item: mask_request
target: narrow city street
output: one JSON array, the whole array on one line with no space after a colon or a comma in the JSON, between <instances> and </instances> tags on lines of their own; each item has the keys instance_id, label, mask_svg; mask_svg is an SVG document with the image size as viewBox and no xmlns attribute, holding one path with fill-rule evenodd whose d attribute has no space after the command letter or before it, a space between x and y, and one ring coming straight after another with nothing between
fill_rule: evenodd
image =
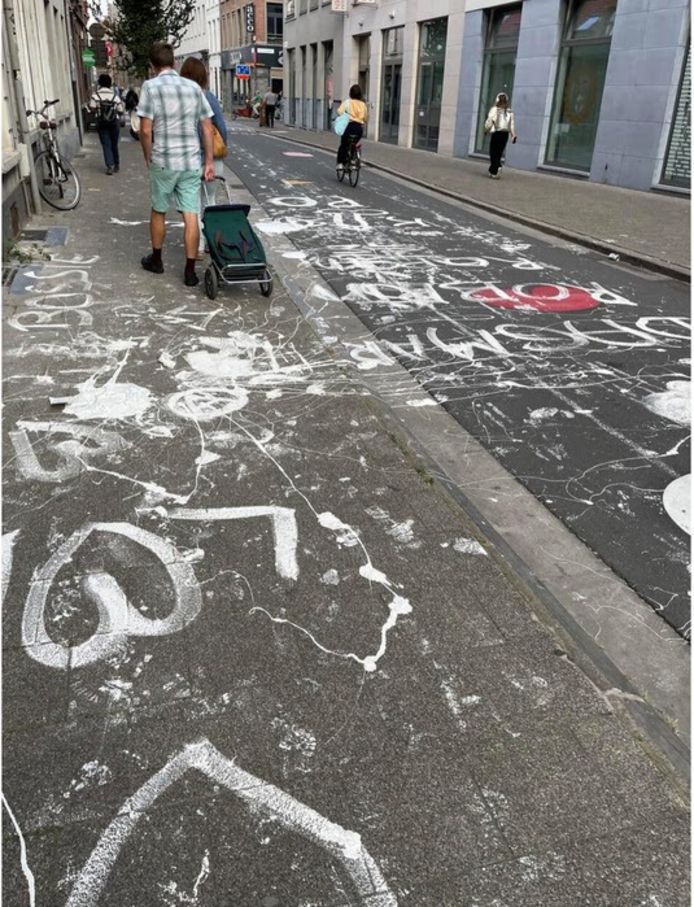
<instances>
[{"instance_id":1,"label":"narrow city street","mask_svg":"<svg viewBox=\"0 0 694 907\"><path fill-rule=\"evenodd\" d=\"M680 480L689 473L690 322L689 285L625 266L583 249L497 224L449 201L365 169L356 188L336 182L333 158L320 150L302 147L238 122L234 124L234 168L273 218L259 230L288 234L308 264L317 269L385 347L447 411L685 638L690 635L689 537L663 503L664 491L687 488ZM361 368L378 367L378 357L366 349L356 355ZM503 179L497 187L502 205L505 187ZM679 490L682 502L690 492Z\"/></svg>"},{"instance_id":2,"label":"narrow city street","mask_svg":"<svg viewBox=\"0 0 694 907\"><path fill-rule=\"evenodd\" d=\"M240 128L232 134L231 194L246 201L237 173L265 206L254 226L267 241L276 289L269 301L254 287L222 288L215 302L182 284L181 226L171 213L161 277L138 266L149 244L146 175L139 146L123 141L121 174L107 178L92 135L79 162L86 189L78 211L40 216L34 227L54 228L43 256L19 269L4 296L4 534L3 538L4 898L11 905L226 905L526 907L686 905L689 815L681 782L624 713L623 692L584 674L567 642L546 625L541 606L479 527L458 507L388 417L399 409L443 406L684 633L686 540L662 509L663 488L687 470L684 427L667 419L684 379L686 291L672 281L649 279L495 224L367 171L357 189L336 185L330 159ZM363 319L361 337L343 357L301 312L310 303L319 312L341 298ZM394 380L379 398L366 385L388 351L413 372L422 389ZM333 285L299 289L309 262ZM277 255L275 239L290 238L295 245Z\"/></svg>"}]
</instances>

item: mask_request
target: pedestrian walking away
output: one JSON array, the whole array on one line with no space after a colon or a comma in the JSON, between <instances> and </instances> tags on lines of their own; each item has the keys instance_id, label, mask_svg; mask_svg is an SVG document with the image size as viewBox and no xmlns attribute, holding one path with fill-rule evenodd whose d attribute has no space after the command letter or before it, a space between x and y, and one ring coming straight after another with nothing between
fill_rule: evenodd
<instances>
[{"instance_id":1,"label":"pedestrian walking away","mask_svg":"<svg viewBox=\"0 0 694 907\"><path fill-rule=\"evenodd\" d=\"M120 163L118 145L120 134L120 118L124 112L123 102L113 86L111 77L107 74L100 74L98 81L99 88L90 100L90 109L96 113L96 125L103 152L107 176L119 171Z\"/></svg>"},{"instance_id":2,"label":"pedestrian walking away","mask_svg":"<svg viewBox=\"0 0 694 907\"><path fill-rule=\"evenodd\" d=\"M271 128L274 128L275 113L279 96L269 88L264 97L265 106L266 110L267 126Z\"/></svg>"},{"instance_id":3,"label":"pedestrian walking away","mask_svg":"<svg viewBox=\"0 0 694 907\"><path fill-rule=\"evenodd\" d=\"M490 178L499 179L501 166L501 161L510 136L514 144L517 138L515 130L514 114L510 106L508 95L504 92L500 92L496 97L495 104L490 110L485 123L485 132L490 133L490 165L489 170Z\"/></svg>"},{"instance_id":4,"label":"pedestrian walking away","mask_svg":"<svg viewBox=\"0 0 694 907\"><path fill-rule=\"evenodd\" d=\"M181 76L194 82L201 88L213 112L212 121L214 132L214 140L213 151L215 176L223 176L224 160L228 152L228 138L226 125L220 101L209 88L209 74L205 65L198 57L188 57L184 62L180 71ZM215 204L215 182L201 181L200 188L199 224L200 234L198 252L199 259L205 251L204 237L202 231L202 214L205 208ZM198 133L202 150L202 127L198 123Z\"/></svg>"},{"instance_id":5,"label":"pedestrian walking away","mask_svg":"<svg viewBox=\"0 0 694 907\"><path fill-rule=\"evenodd\" d=\"M199 283L195 268L200 233L198 220L201 175L207 181L214 180L212 109L199 85L180 76L174 69L174 54L171 44L157 42L151 47L150 60L155 76L144 83L137 112L140 119L140 139L146 164L149 169L151 200L150 225L152 252L140 261L144 269L158 274L163 273L162 250L166 232L165 219L172 196L184 222L184 240L186 261L183 280L187 287ZM204 155L201 155L201 140L198 133L198 125L201 129Z\"/></svg>"},{"instance_id":6,"label":"pedestrian walking away","mask_svg":"<svg viewBox=\"0 0 694 907\"><path fill-rule=\"evenodd\" d=\"M338 117L346 114L350 119L342 135L341 142L337 154L337 170L343 170L347 162L350 143L353 138L357 143L362 139L364 126L368 120L368 106L363 102L361 89L358 84L353 84L349 92L349 100L342 103L338 109Z\"/></svg>"},{"instance_id":7,"label":"pedestrian walking away","mask_svg":"<svg viewBox=\"0 0 694 907\"><path fill-rule=\"evenodd\" d=\"M137 108L139 101L139 97L135 89L131 87L128 91L125 97L125 109L127 113L130 113Z\"/></svg>"}]
</instances>

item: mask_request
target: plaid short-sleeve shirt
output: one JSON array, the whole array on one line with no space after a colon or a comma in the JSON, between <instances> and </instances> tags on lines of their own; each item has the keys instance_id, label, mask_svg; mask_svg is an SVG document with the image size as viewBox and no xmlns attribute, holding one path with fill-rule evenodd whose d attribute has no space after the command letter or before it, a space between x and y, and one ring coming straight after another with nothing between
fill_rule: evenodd
<instances>
[{"instance_id":1,"label":"plaid short-sleeve shirt","mask_svg":"<svg viewBox=\"0 0 694 907\"><path fill-rule=\"evenodd\" d=\"M200 120L212 117L213 111L199 86L190 80L181 77L173 70L166 70L157 76L144 82L136 115L153 120L153 136L152 163L174 171L196 170L201 167L202 159L198 125Z\"/></svg>"}]
</instances>

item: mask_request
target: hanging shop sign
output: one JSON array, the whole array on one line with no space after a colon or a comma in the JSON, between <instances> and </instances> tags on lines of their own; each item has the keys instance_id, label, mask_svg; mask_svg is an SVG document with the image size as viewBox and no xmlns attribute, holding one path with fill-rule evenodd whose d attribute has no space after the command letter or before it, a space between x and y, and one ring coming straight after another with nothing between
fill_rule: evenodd
<instances>
[{"instance_id":1,"label":"hanging shop sign","mask_svg":"<svg viewBox=\"0 0 694 907\"><path fill-rule=\"evenodd\" d=\"M252 35L255 31L255 8L254 4L247 4L244 9L245 13L245 18L246 32Z\"/></svg>"}]
</instances>

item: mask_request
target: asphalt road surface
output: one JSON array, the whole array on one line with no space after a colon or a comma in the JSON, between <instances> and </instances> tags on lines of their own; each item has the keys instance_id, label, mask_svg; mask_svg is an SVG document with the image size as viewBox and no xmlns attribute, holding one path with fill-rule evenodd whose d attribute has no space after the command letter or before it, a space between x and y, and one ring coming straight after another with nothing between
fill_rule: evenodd
<instances>
[{"instance_id":1,"label":"asphalt road surface","mask_svg":"<svg viewBox=\"0 0 694 907\"><path fill-rule=\"evenodd\" d=\"M261 234L284 232L370 330L440 404L683 636L689 637L689 535L673 518L688 494L690 353L689 288L681 283L620 265L580 249L510 227L366 168L356 189L336 181L333 159L325 153L284 140L280 131L271 137L250 126L235 124L231 165L247 187L263 204L271 220L260 225ZM360 361L363 368L378 367L377 353L366 348Z\"/></svg>"},{"instance_id":2,"label":"asphalt road surface","mask_svg":"<svg viewBox=\"0 0 694 907\"><path fill-rule=\"evenodd\" d=\"M492 545L390 435L384 408L360 378L379 356L367 329L350 362L316 334L280 281L269 301L256 285L224 289L216 300L182 284L181 222L170 214L162 276L142 271L139 260L149 246L146 172L139 147L123 142L120 175L106 177L95 136L88 137L80 164L86 192L77 212L42 216L43 225L62 227L67 240L19 271L3 298L3 902L14 907L456 907L684 904L688 898L689 818L675 782L657 768L622 717L618 690L603 692L572 662ZM613 386L592 359L527 350L559 316L503 310L461 298L461 281L477 280L480 267L458 259L483 252L511 285L535 279L531 258L584 262L481 225L438 220L426 196L391 202L401 190L369 173L356 194L335 187L327 164L317 158L289 158L269 139L237 136L235 156L273 214L263 229L292 229L301 249L288 253L316 259L382 338L413 352L412 367L430 390L472 417L485 442L520 459L524 444L575 446L563 424L586 423L581 445L601 442L595 457L633 457L630 448L571 407L597 412ZM676 380L667 357L684 356L683 343L667 337L658 347L623 351L650 394ZM631 378L622 402L651 427L631 442L664 452L683 435L636 400L639 379ZM626 299L573 319L577 331L598 331L606 317L623 324L637 290L617 279ZM685 466L680 455L650 460L650 488L666 484L656 465ZM664 538L675 538L656 499L651 514ZM553 487L564 498L579 455ZM533 340L512 339L498 327L531 330ZM366 289L391 296L372 304L359 301ZM555 392L524 386L542 381L561 385ZM592 493L575 480L570 492L585 499ZM579 397L579 370L593 381Z\"/></svg>"}]
</instances>

